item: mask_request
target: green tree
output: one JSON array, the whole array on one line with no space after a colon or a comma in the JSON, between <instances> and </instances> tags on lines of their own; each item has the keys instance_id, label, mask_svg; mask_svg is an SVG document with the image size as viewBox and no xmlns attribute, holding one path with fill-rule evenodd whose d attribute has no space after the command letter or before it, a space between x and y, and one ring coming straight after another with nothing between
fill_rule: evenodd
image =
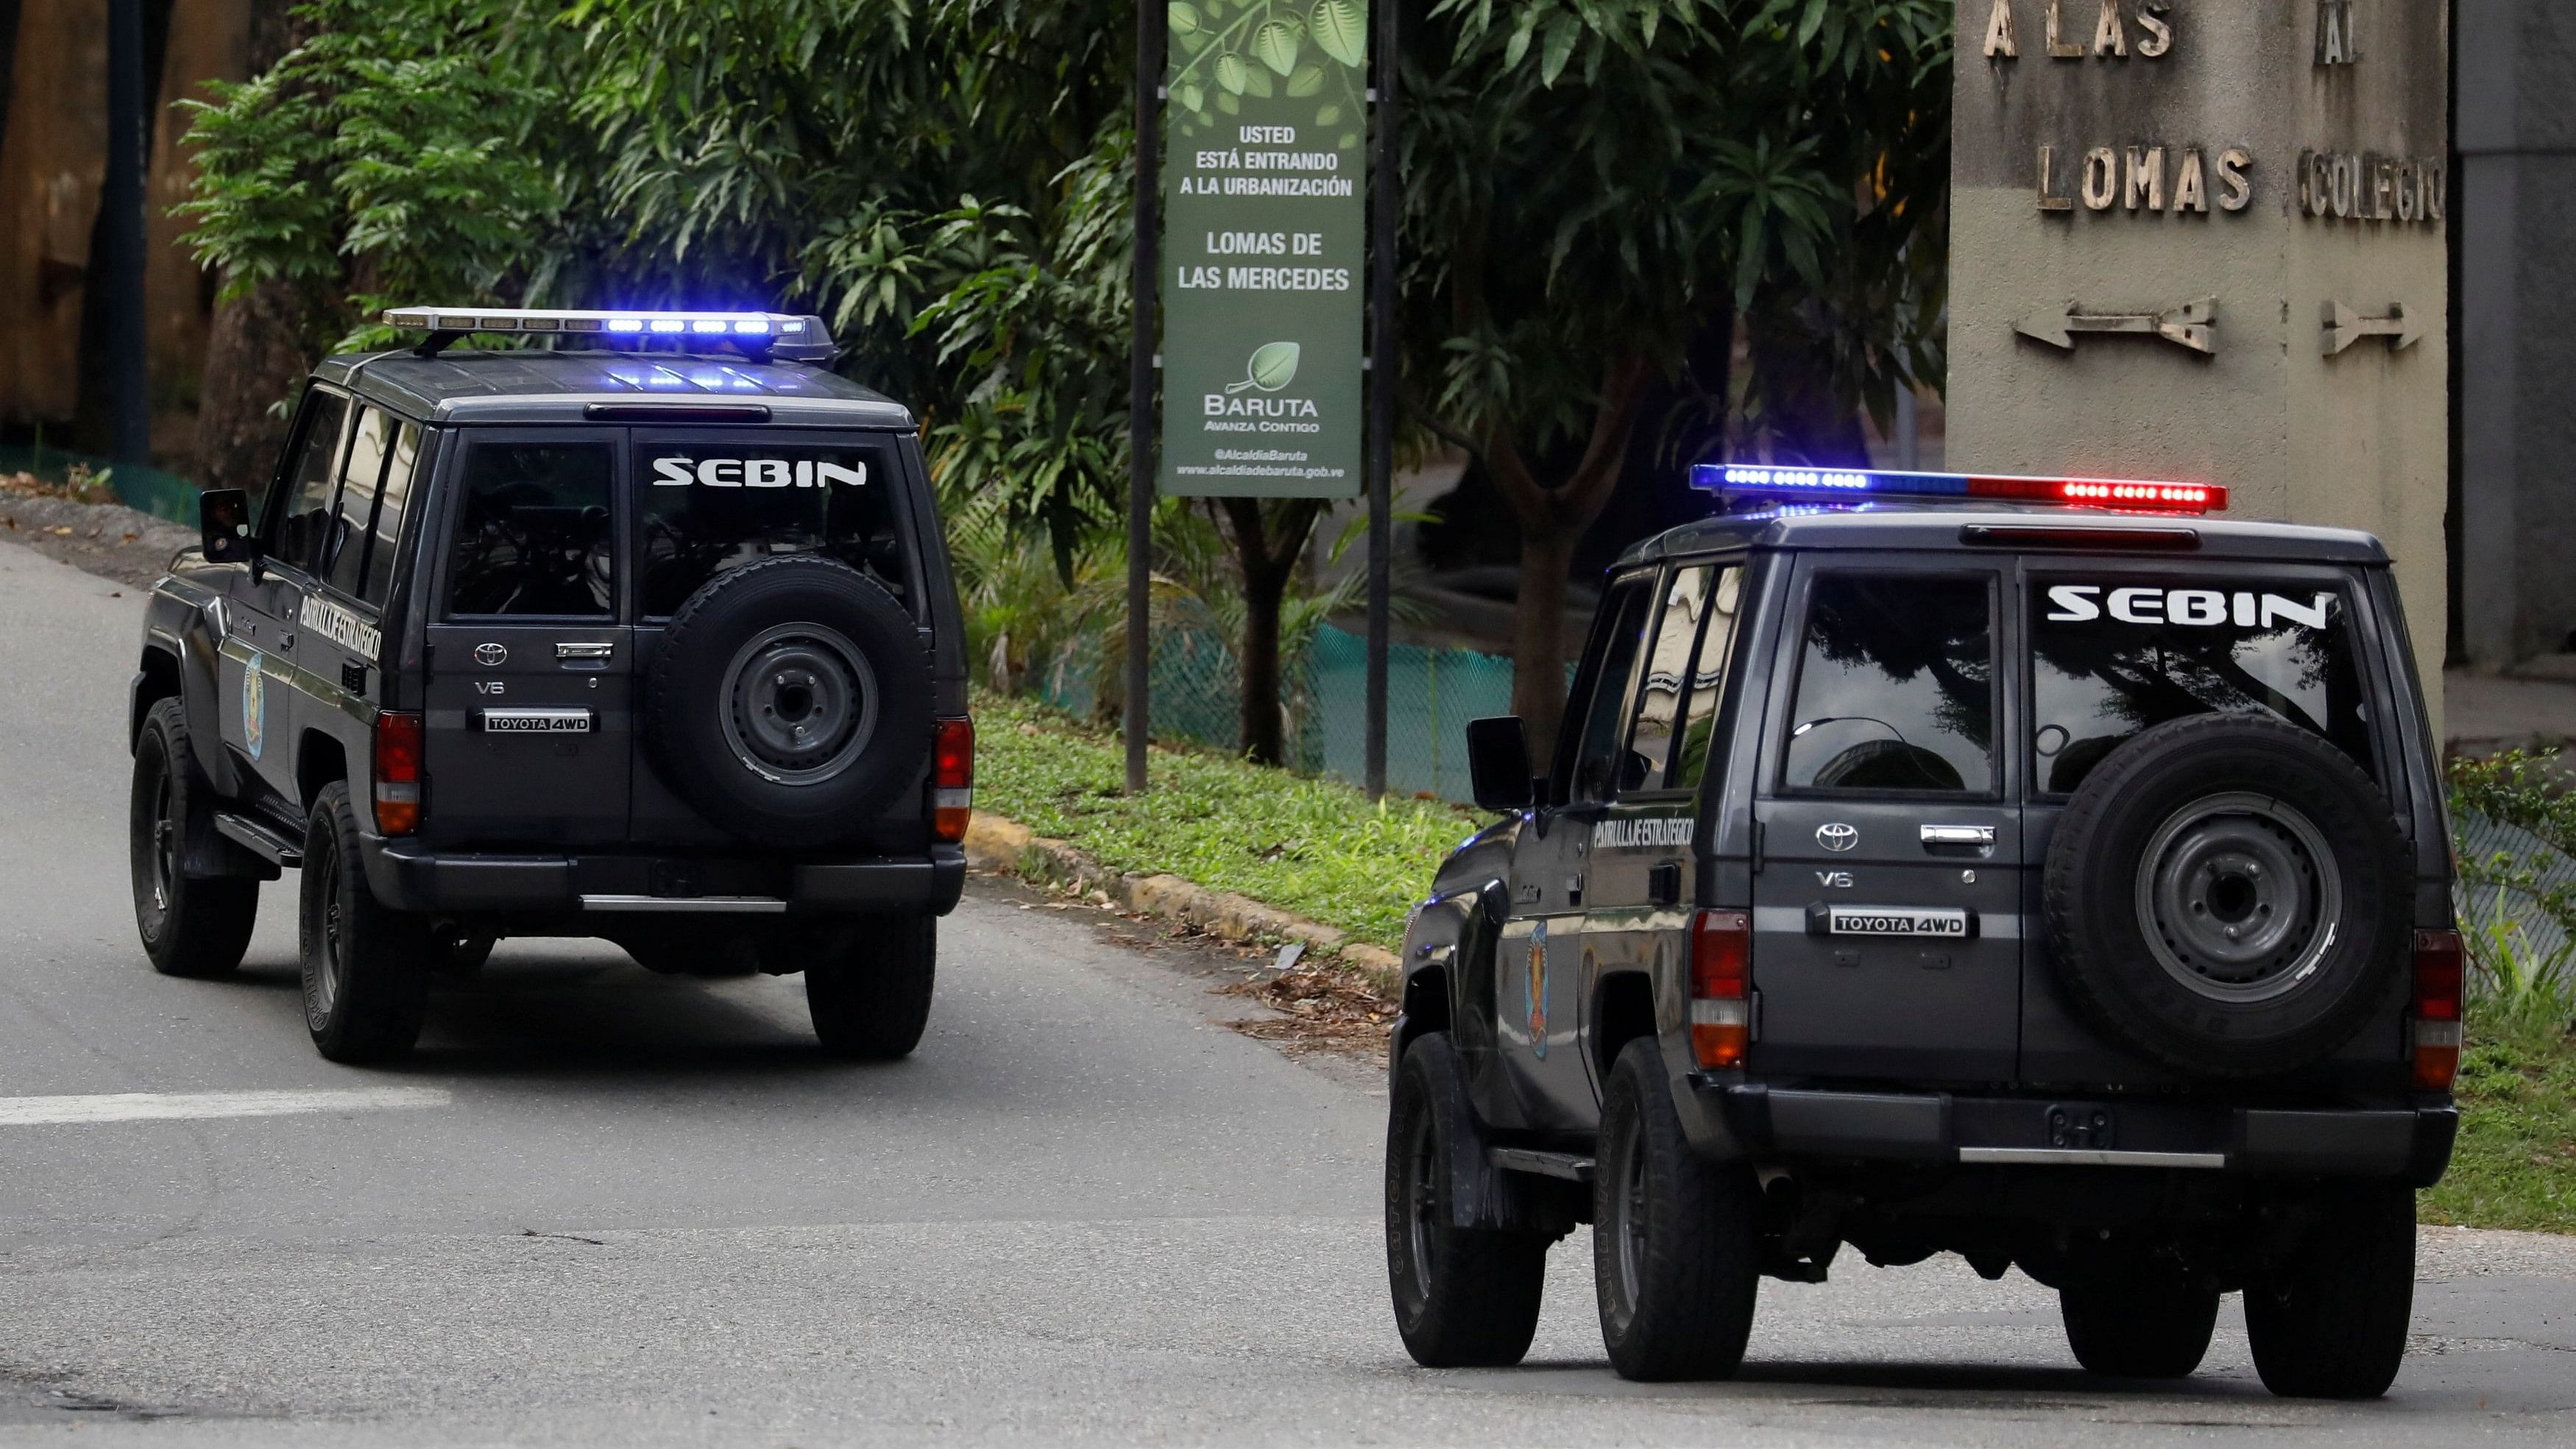
<instances>
[{"instance_id":1,"label":"green tree","mask_svg":"<svg viewBox=\"0 0 2576 1449\"><path fill-rule=\"evenodd\" d=\"M1522 533L1514 703L1544 750L1563 704L1562 618L1572 550L1616 485L1655 378L1676 376L1692 338L1739 315L1753 358L1741 397L1714 401L1736 413L1736 435L1756 447L1775 446L1782 419L1803 413L1891 412L1898 386L1939 377L1940 231L1926 227L1946 192L1951 6L1944 0L1648 0L1616 8L1586 0L1436 0L1406 45L1402 349L1409 419L1483 461Z\"/></svg>"}]
</instances>

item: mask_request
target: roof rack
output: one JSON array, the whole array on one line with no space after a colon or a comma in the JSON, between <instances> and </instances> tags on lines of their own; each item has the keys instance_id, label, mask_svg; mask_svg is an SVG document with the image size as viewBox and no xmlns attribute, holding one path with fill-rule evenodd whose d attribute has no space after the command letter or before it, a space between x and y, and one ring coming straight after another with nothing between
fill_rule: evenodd
<instances>
[{"instance_id":1,"label":"roof rack","mask_svg":"<svg viewBox=\"0 0 2576 1449\"><path fill-rule=\"evenodd\" d=\"M724 344L745 355L760 359L828 365L837 353L833 339L819 316L753 312L407 307L386 310L381 317L386 326L429 333L413 352L431 358L459 339L477 333L582 337L613 345L623 343L645 348L657 343L677 344L676 350L688 351L691 344Z\"/></svg>"}]
</instances>

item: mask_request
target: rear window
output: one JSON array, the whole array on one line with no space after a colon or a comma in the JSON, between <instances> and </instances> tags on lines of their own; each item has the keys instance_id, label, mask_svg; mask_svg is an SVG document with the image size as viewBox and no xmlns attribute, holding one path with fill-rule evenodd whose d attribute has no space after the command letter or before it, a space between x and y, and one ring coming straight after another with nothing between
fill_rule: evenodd
<instances>
[{"instance_id":1,"label":"rear window","mask_svg":"<svg viewBox=\"0 0 2576 1449\"><path fill-rule=\"evenodd\" d=\"M911 599L891 501L892 457L882 446L792 446L762 440L703 444L665 441L639 445L636 453L642 610L647 617L668 617L709 580L726 571L782 555L822 555L872 576L908 605Z\"/></svg>"},{"instance_id":2,"label":"rear window","mask_svg":"<svg viewBox=\"0 0 2576 1449\"><path fill-rule=\"evenodd\" d=\"M2143 730L2174 719L2215 712L2259 712L2331 741L2365 771L2375 773L2366 700L2356 659L2349 601L2342 588L2310 582L2211 579L2153 581L2042 577L2033 589L2034 779L2044 793L2068 794L2118 745Z\"/></svg>"}]
</instances>

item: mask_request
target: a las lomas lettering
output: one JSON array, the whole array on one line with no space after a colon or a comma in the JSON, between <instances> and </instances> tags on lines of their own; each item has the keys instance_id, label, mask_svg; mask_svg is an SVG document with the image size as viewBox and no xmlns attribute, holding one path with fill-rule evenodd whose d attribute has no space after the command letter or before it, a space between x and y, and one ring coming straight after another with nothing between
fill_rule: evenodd
<instances>
[{"instance_id":1,"label":"a las lomas lettering","mask_svg":"<svg viewBox=\"0 0 2576 1449\"><path fill-rule=\"evenodd\" d=\"M829 486L836 484L859 486L866 482L865 463L844 465L815 460L753 459L708 459L697 462L685 457L662 457L652 460L656 486L684 486L776 488Z\"/></svg>"}]
</instances>

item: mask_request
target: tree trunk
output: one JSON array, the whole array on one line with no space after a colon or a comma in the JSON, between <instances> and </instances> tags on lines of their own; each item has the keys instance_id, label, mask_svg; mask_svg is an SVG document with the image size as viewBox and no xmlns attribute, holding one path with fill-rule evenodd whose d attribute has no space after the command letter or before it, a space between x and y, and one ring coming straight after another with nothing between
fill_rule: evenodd
<instances>
[{"instance_id":1,"label":"tree trunk","mask_svg":"<svg viewBox=\"0 0 2576 1449\"><path fill-rule=\"evenodd\" d=\"M311 365L306 338L315 323L315 301L301 285L282 280L256 282L247 294L217 304L208 339L196 435L198 482L203 487L265 488L275 468L285 429L271 408L288 400ZM272 68L286 53L313 37L312 21L290 13L291 0L252 0L246 71L254 77Z\"/></svg>"},{"instance_id":2,"label":"tree trunk","mask_svg":"<svg viewBox=\"0 0 2576 1449\"><path fill-rule=\"evenodd\" d=\"M272 406L288 398L310 365L304 340L311 312L302 287L279 280L256 283L247 295L219 304L210 331L197 428L199 484L206 488L237 487L259 492L265 488L275 468L284 433L284 420L271 415Z\"/></svg>"},{"instance_id":3,"label":"tree trunk","mask_svg":"<svg viewBox=\"0 0 2576 1449\"><path fill-rule=\"evenodd\" d=\"M1244 757L1256 764L1279 766L1285 763L1284 714L1281 697L1281 627L1284 597L1323 506L1316 500L1267 500L1237 497L1219 500L1246 599L1244 634L1239 646L1240 740Z\"/></svg>"},{"instance_id":4,"label":"tree trunk","mask_svg":"<svg viewBox=\"0 0 2576 1449\"><path fill-rule=\"evenodd\" d=\"M1241 709L1241 739L1244 756L1253 763L1276 767L1285 764L1284 715L1281 696L1280 630L1283 598L1289 570L1272 568L1257 575L1247 569L1245 580L1245 621L1240 663Z\"/></svg>"},{"instance_id":5,"label":"tree trunk","mask_svg":"<svg viewBox=\"0 0 2576 1449\"><path fill-rule=\"evenodd\" d=\"M1513 709L1527 727L1534 760L1543 768L1553 757L1555 738L1566 695L1563 620L1571 558L1576 541L1574 531L1525 532L1522 543L1521 576L1515 616Z\"/></svg>"}]
</instances>

